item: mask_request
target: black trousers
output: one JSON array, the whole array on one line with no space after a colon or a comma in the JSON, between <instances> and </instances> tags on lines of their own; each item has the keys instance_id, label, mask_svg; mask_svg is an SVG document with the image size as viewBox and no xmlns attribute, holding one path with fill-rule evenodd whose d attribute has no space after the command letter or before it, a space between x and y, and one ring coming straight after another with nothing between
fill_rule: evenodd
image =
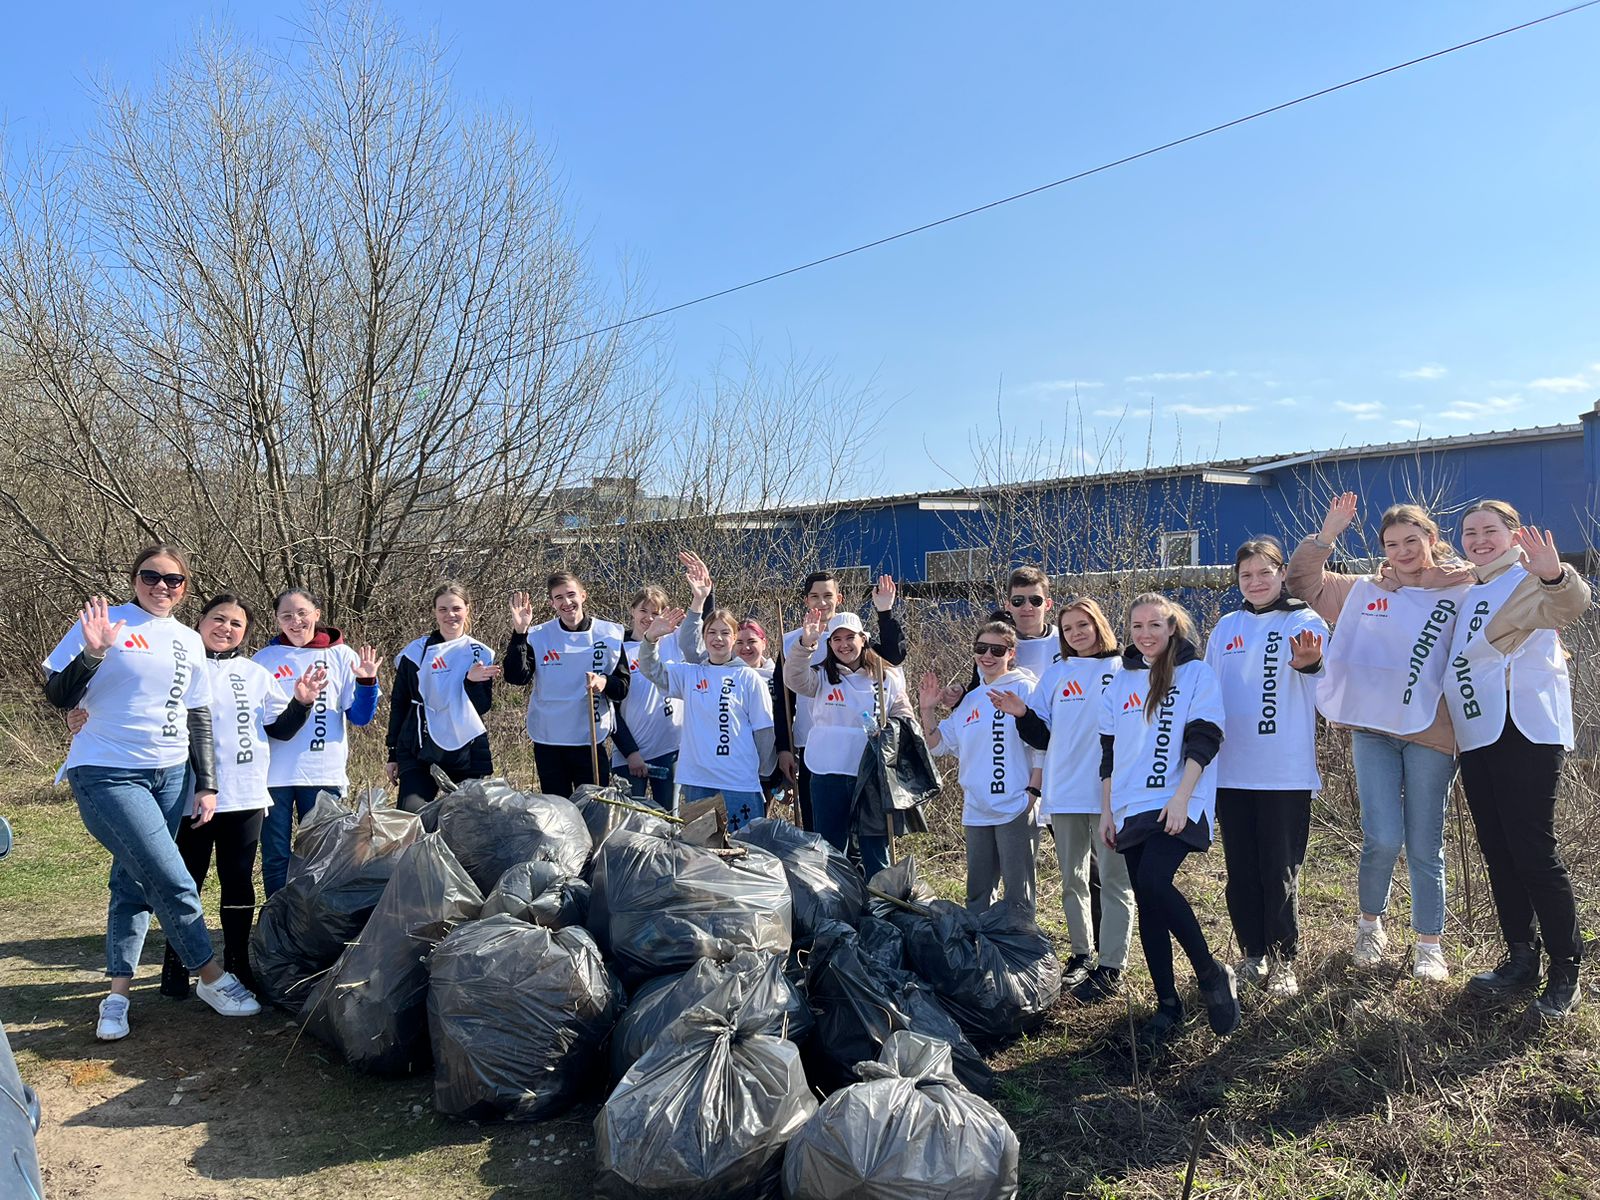
<instances>
[{"instance_id":1,"label":"black trousers","mask_svg":"<svg viewBox=\"0 0 1600 1200\"><path fill-rule=\"evenodd\" d=\"M590 745L577 746L551 745L534 743L534 757L540 790L545 794L570 797L579 785L590 783L608 784L610 776L608 756L602 747L597 753L600 778L594 779Z\"/></svg>"},{"instance_id":2,"label":"black trousers","mask_svg":"<svg viewBox=\"0 0 1600 1200\"><path fill-rule=\"evenodd\" d=\"M1308 843L1311 792L1222 788L1217 793L1216 808L1227 870L1226 899L1230 917L1243 954L1249 958L1273 954L1291 962L1297 955L1299 938L1298 883Z\"/></svg>"},{"instance_id":3,"label":"black trousers","mask_svg":"<svg viewBox=\"0 0 1600 1200\"><path fill-rule=\"evenodd\" d=\"M797 764L797 808L801 830L814 831L815 827L813 816L811 791L812 773L804 763L803 748L794 752Z\"/></svg>"},{"instance_id":4,"label":"black trousers","mask_svg":"<svg viewBox=\"0 0 1600 1200\"><path fill-rule=\"evenodd\" d=\"M1554 825L1557 786L1564 754L1561 746L1530 742L1508 715L1501 737L1488 746L1460 753L1461 778L1494 895L1503 934L1508 943L1531 943L1539 932L1552 959L1578 960L1582 953L1573 888L1558 848Z\"/></svg>"},{"instance_id":5,"label":"black trousers","mask_svg":"<svg viewBox=\"0 0 1600 1200\"><path fill-rule=\"evenodd\" d=\"M1190 903L1175 886L1175 875L1192 848L1161 830L1124 851L1138 913L1138 932L1146 963L1159 1002L1178 1000L1171 941L1176 940L1186 953L1199 981L1209 981L1217 967Z\"/></svg>"},{"instance_id":6,"label":"black trousers","mask_svg":"<svg viewBox=\"0 0 1600 1200\"><path fill-rule=\"evenodd\" d=\"M223 967L249 985L248 946L255 913L256 895L254 884L255 865L265 809L219 812L203 825L196 825L192 818L185 817L178 828L177 845L198 892L202 892L214 854L220 891L221 923L224 944Z\"/></svg>"},{"instance_id":7,"label":"black trousers","mask_svg":"<svg viewBox=\"0 0 1600 1200\"><path fill-rule=\"evenodd\" d=\"M396 760L398 771L398 807L407 812L418 812L439 793L429 765L408 756L399 756ZM458 784L469 779L485 777L491 772L479 769L471 761L464 759L448 759L437 764L449 778Z\"/></svg>"}]
</instances>

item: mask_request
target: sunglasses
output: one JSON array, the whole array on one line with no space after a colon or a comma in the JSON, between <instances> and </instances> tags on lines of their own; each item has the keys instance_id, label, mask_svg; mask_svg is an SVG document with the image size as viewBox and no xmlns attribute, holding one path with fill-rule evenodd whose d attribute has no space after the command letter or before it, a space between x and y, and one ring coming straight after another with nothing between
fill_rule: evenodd
<instances>
[{"instance_id":1,"label":"sunglasses","mask_svg":"<svg viewBox=\"0 0 1600 1200\"><path fill-rule=\"evenodd\" d=\"M1045 597L1034 595L1023 596L1019 595L1009 596L1009 603L1014 608L1021 608L1027 605L1036 608L1042 607L1045 602Z\"/></svg>"},{"instance_id":2,"label":"sunglasses","mask_svg":"<svg viewBox=\"0 0 1600 1200\"><path fill-rule=\"evenodd\" d=\"M153 570L142 569L137 572L139 581L152 588L164 582L168 588L175 589L184 585L186 581L186 575L175 573L164 574Z\"/></svg>"},{"instance_id":3,"label":"sunglasses","mask_svg":"<svg viewBox=\"0 0 1600 1200\"><path fill-rule=\"evenodd\" d=\"M1003 657L1011 652L1012 647L1007 645L984 642L975 642L973 649L975 656L982 656Z\"/></svg>"}]
</instances>

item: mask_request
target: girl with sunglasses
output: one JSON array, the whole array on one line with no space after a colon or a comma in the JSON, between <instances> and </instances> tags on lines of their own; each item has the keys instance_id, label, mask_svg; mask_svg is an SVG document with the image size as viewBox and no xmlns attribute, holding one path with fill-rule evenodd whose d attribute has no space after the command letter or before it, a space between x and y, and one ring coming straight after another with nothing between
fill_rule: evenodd
<instances>
[{"instance_id":1,"label":"girl with sunglasses","mask_svg":"<svg viewBox=\"0 0 1600 1200\"><path fill-rule=\"evenodd\" d=\"M1216 772L1212 764L1223 739L1223 703L1217 676L1197 653L1192 619L1182 607L1156 592L1136 596L1128 614L1129 645L1123 656L1123 668L1104 690L1100 711L1102 800L1100 837L1124 856L1135 897L1141 945L1158 1000L1157 1012L1145 1021L1137 1037L1152 1047L1178 1033L1188 1017L1175 982L1172 942L1178 941L1194 970L1214 1033L1230 1034L1240 1022L1234 971L1213 956L1191 906L1174 881L1187 854L1209 850L1215 813Z\"/></svg>"},{"instance_id":2,"label":"girl with sunglasses","mask_svg":"<svg viewBox=\"0 0 1600 1200\"><path fill-rule=\"evenodd\" d=\"M997 703L1006 693L1031 691L1037 679L1016 667L1017 630L1008 623L993 621L981 626L973 642L973 659L983 687L968 694L944 721L938 722L935 714L944 691L936 674L928 672L919 684L919 711L930 751L957 757L964 801L963 812L967 865L966 907L980 913L993 905L1002 886L1012 916L1031 924L1036 918L1036 858L1042 756L1023 741L1015 723Z\"/></svg>"},{"instance_id":3,"label":"girl with sunglasses","mask_svg":"<svg viewBox=\"0 0 1600 1200\"><path fill-rule=\"evenodd\" d=\"M274 805L267 812L262 831L262 874L265 893L270 898L286 883L294 822L308 815L320 791L342 796L349 785L347 725L366 726L374 719L379 699L378 674L380 655L374 647L363 645L359 653L346 644L341 630L322 623L322 603L312 592L299 587L282 591L273 604L280 631L253 659L287 687L316 668L324 672L325 684L300 732L273 751L267 779Z\"/></svg>"},{"instance_id":4,"label":"girl with sunglasses","mask_svg":"<svg viewBox=\"0 0 1600 1200\"><path fill-rule=\"evenodd\" d=\"M255 997L216 961L197 890L173 838L193 792L199 816L209 821L217 795L216 758L211 719L212 688L200 637L172 615L186 594L189 570L182 550L160 543L140 551L130 572L135 601L114 606L102 597L91 597L72 628L45 660L45 695L51 704L66 711L81 705L88 717L74 737L63 769L87 829L113 856L107 926L107 969L112 991L100 1004L96 1037L113 1041L128 1035L129 994L153 910L185 966L200 973L200 998L223 1016L249 1016L261 1011Z\"/></svg>"}]
</instances>

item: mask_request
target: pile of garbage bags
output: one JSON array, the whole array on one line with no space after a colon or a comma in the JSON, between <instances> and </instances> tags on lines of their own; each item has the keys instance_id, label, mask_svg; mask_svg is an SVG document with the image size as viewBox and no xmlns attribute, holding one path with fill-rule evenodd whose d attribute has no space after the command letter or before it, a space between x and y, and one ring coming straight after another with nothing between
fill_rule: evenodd
<instances>
[{"instance_id":1,"label":"pile of garbage bags","mask_svg":"<svg viewBox=\"0 0 1600 1200\"><path fill-rule=\"evenodd\" d=\"M574 877L582 874L591 852L591 838L583 817L570 800L539 793L517 791L503 779L481 779L465 782L441 800L437 813L438 831L483 893L491 890L506 870L521 863L537 860L552 862Z\"/></svg>"},{"instance_id":2,"label":"pile of garbage bags","mask_svg":"<svg viewBox=\"0 0 1600 1200\"><path fill-rule=\"evenodd\" d=\"M793 910L793 932L796 945L808 945L815 930L827 920L856 925L867 906L867 891L860 870L840 851L820 835L802 830L786 821L763 817L747 824L732 836L735 842L760 848L777 857L782 863L790 887Z\"/></svg>"},{"instance_id":3,"label":"pile of garbage bags","mask_svg":"<svg viewBox=\"0 0 1600 1200\"><path fill-rule=\"evenodd\" d=\"M484 901L481 915L485 917L505 913L527 922L554 929L586 924L591 894L590 886L584 880L568 875L557 863L535 860L510 867L500 878Z\"/></svg>"}]
</instances>

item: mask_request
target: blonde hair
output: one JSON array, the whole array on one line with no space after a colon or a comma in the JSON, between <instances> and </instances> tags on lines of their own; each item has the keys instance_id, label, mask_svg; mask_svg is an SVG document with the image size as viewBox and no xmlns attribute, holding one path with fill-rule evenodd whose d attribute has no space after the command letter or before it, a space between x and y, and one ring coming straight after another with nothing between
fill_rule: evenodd
<instances>
[{"instance_id":1,"label":"blonde hair","mask_svg":"<svg viewBox=\"0 0 1600 1200\"><path fill-rule=\"evenodd\" d=\"M1070 649L1064 627L1064 620L1068 612L1076 610L1081 612L1090 620L1096 631L1098 642L1095 653L1116 652L1119 648L1112 625L1101 606L1094 598L1086 596L1071 596L1066 599L1057 618L1057 625L1062 659L1075 656L1075 652Z\"/></svg>"},{"instance_id":2,"label":"blonde hair","mask_svg":"<svg viewBox=\"0 0 1600 1200\"><path fill-rule=\"evenodd\" d=\"M635 592L627 604L630 611L643 603L648 602L654 603L658 609L664 612L669 606L669 601L667 595L663 589L654 585L646 585Z\"/></svg>"},{"instance_id":3,"label":"blonde hair","mask_svg":"<svg viewBox=\"0 0 1600 1200\"><path fill-rule=\"evenodd\" d=\"M466 587L458 582L452 581L446 581L435 590L430 601L430 606L436 606L438 600L446 595L458 597L468 609L467 615L463 626L464 632L471 633L471 612L473 601L470 593Z\"/></svg>"},{"instance_id":4,"label":"blonde hair","mask_svg":"<svg viewBox=\"0 0 1600 1200\"><path fill-rule=\"evenodd\" d=\"M1513 533L1522 528L1522 523L1518 511L1510 503L1497 499L1483 499L1470 506L1462 515L1462 523L1477 512L1488 512L1500 519Z\"/></svg>"},{"instance_id":5,"label":"blonde hair","mask_svg":"<svg viewBox=\"0 0 1600 1200\"><path fill-rule=\"evenodd\" d=\"M1396 525L1409 524L1422 529L1433 541L1431 558L1436 562L1439 558L1450 559L1460 558L1453 546L1443 538L1438 523L1422 506L1410 502L1389 506L1382 515L1379 525L1379 536L1380 542L1388 529Z\"/></svg>"},{"instance_id":6,"label":"blonde hair","mask_svg":"<svg viewBox=\"0 0 1600 1200\"><path fill-rule=\"evenodd\" d=\"M1134 612L1141 607L1156 607L1165 614L1171 633L1168 644L1154 662L1149 663L1149 684L1143 707L1145 719L1148 724L1172 689L1176 668L1176 661L1180 643L1194 640L1195 626L1192 618L1185 608L1161 593L1147 592L1135 596L1129 606L1127 616L1131 639L1131 625Z\"/></svg>"}]
</instances>

